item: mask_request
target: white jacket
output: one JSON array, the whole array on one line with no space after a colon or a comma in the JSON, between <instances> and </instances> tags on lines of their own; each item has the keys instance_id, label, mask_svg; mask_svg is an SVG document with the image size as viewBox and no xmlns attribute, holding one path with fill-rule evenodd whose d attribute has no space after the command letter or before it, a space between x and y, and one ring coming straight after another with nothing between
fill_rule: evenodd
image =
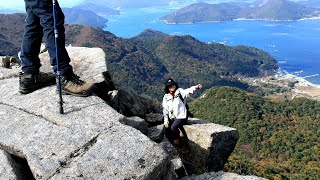
<instances>
[{"instance_id":1,"label":"white jacket","mask_svg":"<svg viewBox=\"0 0 320 180\"><path fill-rule=\"evenodd\" d=\"M174 97L169 93L164 95L162 104L163 108L163 114L164 118L177 119L186 119L187 115L187 110L185 105L187 101L186 100L188 96L194 92L197 88L197 86L193 86L187 89L178 88L175 92L175 96ZM179 96L180 93L182 97L184 101L185 102L182 102L180 97Z\"/></svg>"}]
</instances>

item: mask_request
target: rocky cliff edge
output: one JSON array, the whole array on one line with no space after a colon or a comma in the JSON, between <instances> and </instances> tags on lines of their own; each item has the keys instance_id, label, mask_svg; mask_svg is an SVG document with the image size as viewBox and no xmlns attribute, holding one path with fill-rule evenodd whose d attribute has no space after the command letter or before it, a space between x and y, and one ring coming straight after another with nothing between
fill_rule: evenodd
<instances>
[{"instance_id":1,"label":"rocky cliff edge","mask_svg":"<svg viewBox=\"0 0 320 180\"><path fill-rule=\"evenodd\" d=\"M58 97L55 86L46 87L26 95L21 95L18 91L19 85L18 73L21 68L14 66L7 68L0 67L0 179L21 179L26 178L45 179L166 179L189 178L190 170L184 165L188 162L192 161L190 169L199 169L199 172L217 171L222 170L224 164L234 148L238 138L238 133L236 129L209 123L199 120L190 120L189 125L185 126L186 132L184 136L186 146L178 150L170 144L163 134L162 118L159 113L159 106L150 98L138 95L131 91L115 87L107 71L104 51L98 48L67 47L68 52L71 58L74 71L85 80L97 84L96 95L85 98L63 95L65 114L61 115L58 111ZM49 58L47 52L40 55L42 64L41 71L50 72ZM225 173L221 172L205 175L211 179L223 179ZM183 152L187 152L188 157L183 156ZM198 176L190 176L194 179Z\"/></svg>"}]
</instances>

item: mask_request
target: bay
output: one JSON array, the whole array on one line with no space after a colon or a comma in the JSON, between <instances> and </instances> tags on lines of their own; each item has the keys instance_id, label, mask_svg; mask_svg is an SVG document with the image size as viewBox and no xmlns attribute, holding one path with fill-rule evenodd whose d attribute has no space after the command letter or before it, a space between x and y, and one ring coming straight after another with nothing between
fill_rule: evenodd
<instances>
[{"instance_id":1,"label":"bay","mask_svg":"<svg viewBox=\"0 0 320 180\"><path fill-rule=\"evenodd\" d=\"M187 24L166 24L159 19L169 13L173 12L180 7L172 6L162 6L160 7L155 7L135 9L127 9L121 10L121 15L115 16L110 16L106 17L109 21L106 28L103 30L109 31L119 37L128 38L134 37L146 29L151 29L160 31L172 35L190 35L203 42L220 42L230 46L241 45L252 46L263 50L267 52L277 60L280 67L288 72L304 78L312 83L320 85L320 20L282 21L241 20L226 22L218 22Z\"/></svg>"}]
</instances>

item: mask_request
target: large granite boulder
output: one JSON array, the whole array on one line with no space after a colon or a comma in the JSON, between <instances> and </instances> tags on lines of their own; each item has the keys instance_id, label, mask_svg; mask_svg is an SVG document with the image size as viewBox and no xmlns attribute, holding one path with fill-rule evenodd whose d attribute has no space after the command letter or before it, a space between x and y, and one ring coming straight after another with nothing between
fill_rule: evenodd
<instances>
[{"instance_id":1,"label":"large granite boulder","mask_svg":"<svg viewBox=\"0 0 320 180\"><path fill-rule=\"evenodd\" d=\"M133 127L138 130L142 133L146 135L148 135L148 130L147 123L141 118L136 116L134 117L126 117L119 121L123 124Z\"/></svg>"},{"instance_id":2,"label":"large granite boulder","mask_svg":"<svg viewBox=\"0 0 320 180\"><path fill-rule=\"evenodd\" d=\"M155 113L153 112L145 115L145 120L150 126L163 124L163 117L162 113Z\"/></svg>"},{"instance_id":3,"label":"large granite boulder","mask_svg":"<svg viewBox=\"0 0 320 180\"><path fill-rule=\"evenodd\" d=\"M8 153L0 149L0 179L17 179L23 175L21 174L17 174L17 170L16 169L17 165L12 158Z\"/></svg>"},{"instance_id":4,"label":"large granite boulder","mask_svg":"<svg viewBox=\"0 0 320 180\"><path fill-rule=\"evenodd\" d=\"M236 145L239 135L236 129L216 124L210 123L206 123L206 121L192 119L188 121L189 125L184 125L185 132L185 136L186 141L184 149L180 151L182 158L191 163L187 167L188 170L194 173L201 173L213 171L217 171L222 170L224 165L234 149Z\"/></svg>"},{"instance_id":5,"label":"large granite boulder","mask_svg":"<svg viewBox=\"0 0 320 180\"><path fill-rule=\"evenodd\" d=\"M96 94L107 102L115 109L122 114L126 116L137 116L142 117L146 114L155 111L159 107L157 103L152 99L146 96L141 96L132 90L128 88L124 88L118 87L116 91L112 81L112 77L109 74L106 67L105 52L100 48L71 47L66 47L68 53L71 59L71 64L75 72L84 80L95 84L98 89L96 89L95 94ZM41 69L46 72L53 71L50 64L48 52L44 52L39 55L42 65ZM112 91L115 90L115 92L109 94L109 91Z\"/></svg>"},{"instance_id":6,"label":"large granite boulder","mask_svg":"<svg viewBox=\"0 0 320 180\"><path fill-rule=\"evenodd\" d=\"M57 93L54 86L41 89L26 95L20 95L18 92L18 78L2 79L0 85L1 90L0 95L0 147L11 154L26 159L35 179L46 179L51 178L55 179L68 178L103 179L108 176L111 179L123 179L136 177L143 179L147 179L171 177L172 171L165 151L139 131L121 123L125 117L113 109L99 98L95 96L85 98L70 96L63 96L65 113L62 115L58 113Z\"/></svg>"},{"instance_id":7,"label":"large granite boulder","mask_svg":"<svg viewBox=\"0 0 320 180\"><path fill-rule=\"evenodd\" d=\"M155 142L159 143L163 141L164 133L164 126L162 125L156 125L158 126L149 127L148 130L148 134L147 136L152 140Z\"/></svg>"},{"instance_id":8,"label":"large granite boulder","mask_svg":"<svg viewBox=\"0 0 320 180\"><path fill-rule=\"evenodd\" d=\"M1 77L0 108L0 148L15 156L25 159L35 179L83 178L88 179L129 179L133 178L144 179L170 179L174 178L171 164L165 151L141 132L147 134L146 122L138 117L129 118L120 114L98 97L94 96L83 98L71 96L63 96L65 114L61 115L58 112L58 97L54 86L41 89L26 95L19 95L17 75L20 69L10 69L0 68ZM104 81L106 68L103 50L97 48L67 48L75 71L79 75L85 80L94 83ZM48 53L40 54L42 64L41 71L48 72L52 71L49 62ZM139 129L139 131L129 126ZM12 156L6 154L8 158Z\"/></svg>"},{"instance_id":9,"label":"large granite boulder","mask_svg":"<svg viewBox=\"0 0 320 180\"><path fill-rule=\"evenodd\" d=\"M160 179L172 179L172 170L170 173L170 165L165 152L156 144L141 133L137 133L137 130L128 127L120 126L114 126L108 131L97 138L95 144L84 154L79 156L69 163L51 179L67 179L71 177L78 177L82 179L143 179L147 180Z\"/></svg>"},{"instance_id":10,"label":"large granite boulder","mask_svg":"<svg viewBox=\"0 0 320 180\"><path fill-rule=\"evenodd\" d=\"M146 114L153 112L158 112L160 111L160 107L158 103L153 99L149 97L145 96L141 96L136 93L136 92L129 88L124 89L120 87L119 89L109 93L111 105L113 107L121 113L127 116L134 116L145 117Z\"/></svg>"},{"instance_id":11,"label":"large granite boulder","mask_svg":"<svg viewBox=\"0 0 320 180\"><path fill-rule=\"evenodd\" d=\"M96 48L76 47L66 47L66 48L71 60L71 63L70 63L73 67L74 72L78 75L84 80L93 83L99 83L104 81L103 71L104 72L108 71L107 70L105 55L104 51L100 48ZM41 69L46 72L50 72L52 71L52 67L50 64L50 60L48 52L44 52L39 55L40 61L41 59L41 65L42 63Z\"/></svg>"},{"instance_id":12,"label":"large granite boulder","mask_svg":"<svg viewBox=\"0 0 320 180\"><path fill-rule=\"evenodd\" d=\"M186 176L188 176L188 174L185 167L183 162L180 156L179 155L178 151L176 149L169 141L165 136L162 142L160 144L164 150L168 153L169 157L168 159L170 160L172 169L175 173L175 178L180 179Z\"/></svg>"}]
</instances>

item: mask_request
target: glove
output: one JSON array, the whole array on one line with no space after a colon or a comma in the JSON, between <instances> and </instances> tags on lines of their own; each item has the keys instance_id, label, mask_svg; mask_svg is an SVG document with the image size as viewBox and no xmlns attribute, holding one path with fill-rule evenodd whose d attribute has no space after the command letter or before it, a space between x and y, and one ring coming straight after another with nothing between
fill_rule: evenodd
<instances>
[{"instance_id":1,"label":"glove","mask_svg":"<svg viewBox=\"0 0 320 180\"><path fill-rule=\"evenodd\" d=\"M168 118L164 118L164 124L165 128L168 128L169 126L169 122Z\"/></svg>"}]
</instances>

